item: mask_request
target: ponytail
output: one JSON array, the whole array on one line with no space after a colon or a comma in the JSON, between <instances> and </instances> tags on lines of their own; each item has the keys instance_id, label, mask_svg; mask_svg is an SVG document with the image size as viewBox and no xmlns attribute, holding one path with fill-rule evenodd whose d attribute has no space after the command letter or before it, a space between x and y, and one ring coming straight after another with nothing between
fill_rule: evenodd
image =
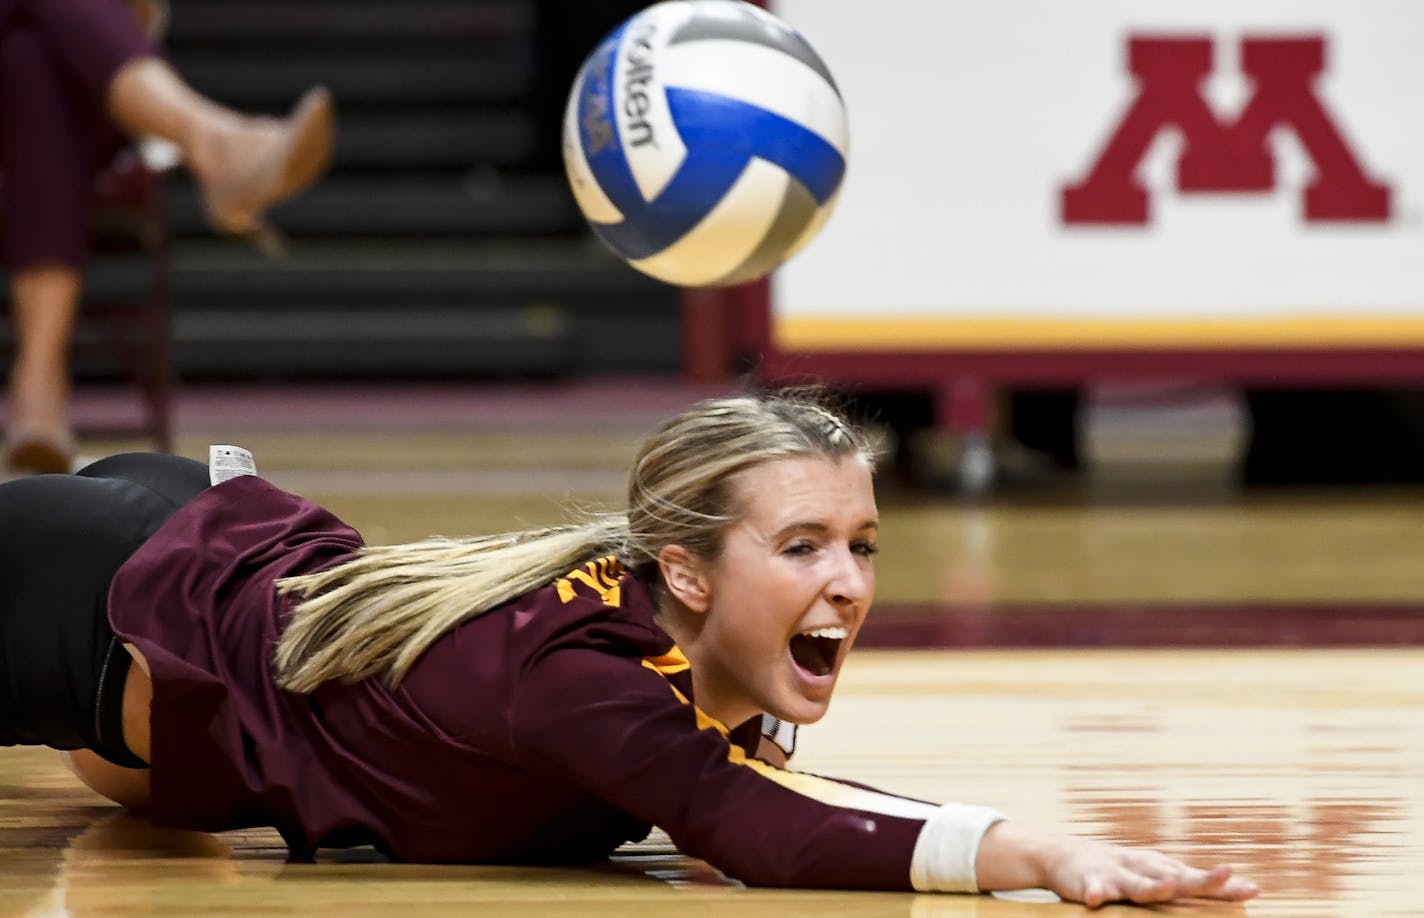
<instances>
[{"instance_id":1,"label":"ponytail","mask_svg":"<svg viewBox=\"0 0 1424 918\"><path fill-rule=\"evenodd\" d=\"M511 599L549 583L593 557L621 553L628 539L627 517L608 514L582 524L464 539L435 538L401 545L368 547L356 558L323 571L278 581L279 593L301 597L275 651L277 682L282 689L304 693L335 677L349 682L384 673L396 684L431 643L455 627Z\"/></svg>"}]
</instances>

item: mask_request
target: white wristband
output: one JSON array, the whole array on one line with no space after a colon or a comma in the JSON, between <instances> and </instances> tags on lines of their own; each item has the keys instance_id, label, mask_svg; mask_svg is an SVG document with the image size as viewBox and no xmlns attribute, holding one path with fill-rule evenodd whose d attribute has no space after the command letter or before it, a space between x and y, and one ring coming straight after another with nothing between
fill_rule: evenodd
<instances>
[{"instance_id":1,"label":"white wristband","mask_svg":"<svg viewBox=\"0 0 1424 918\"><path fill-rule=\"evenodd\" d=\"M1006 818L999 812L989 807L952 803L942 804L925 823L914 847L910 873L912 887L918 892L979 892L974 869L978 848L983 835L990 827Z\"/></svg>"}]
</instances>

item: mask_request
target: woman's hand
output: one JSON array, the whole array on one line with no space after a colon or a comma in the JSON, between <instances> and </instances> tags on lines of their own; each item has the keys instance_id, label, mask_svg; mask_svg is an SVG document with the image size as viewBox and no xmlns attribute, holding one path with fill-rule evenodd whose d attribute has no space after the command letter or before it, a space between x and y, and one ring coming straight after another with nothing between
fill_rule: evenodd
<instances>
[{"instance_id":1,"label":"woman's hand","mask_svg":"<svg viewBox=\"0 0 1424 918\"><path fill-rule=\"evenodd\" d=\"M1087 839L1050 833L1004 821L990 828L981 841L976 862L976 881L983 891L1046 887L1062 898L1095 907L1114 900L1147 904L1182 898L1206 898L1233 901L1249 899L1259 893L1256 883L1233 877L1231 868L1222 864L1205 871L1153 850L1123 847Z\"/></svg>"}]
</instances>

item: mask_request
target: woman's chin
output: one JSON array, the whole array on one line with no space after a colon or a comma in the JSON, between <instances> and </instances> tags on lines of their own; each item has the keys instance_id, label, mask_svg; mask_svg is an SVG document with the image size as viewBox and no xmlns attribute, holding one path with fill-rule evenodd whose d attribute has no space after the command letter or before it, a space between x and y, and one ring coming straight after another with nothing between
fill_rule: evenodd
<instances>
[{"instance_id":1,"label":"woman's chin","mask_svg":"<svg viewBox=\"0 0 1424 918\"><path fill-rule=\"evenodd\" d=\"M835 672L825 675L815 675L794 664L792 683L782 694L781 703L776 706L779 710L769 711L774 716L783 721L799 725L807 725L820 720L827 712L836 682Z\"/></svg>"}]
</instances>

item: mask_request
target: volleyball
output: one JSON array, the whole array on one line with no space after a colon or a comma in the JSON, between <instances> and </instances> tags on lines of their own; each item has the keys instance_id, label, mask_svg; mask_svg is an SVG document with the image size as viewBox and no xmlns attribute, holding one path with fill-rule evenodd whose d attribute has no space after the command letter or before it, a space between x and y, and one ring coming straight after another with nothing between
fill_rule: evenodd
<instances>
[{"instance_id":1,"label":"volleyball","mask_svg":"<svg viewBox=\"0 0 1424 918\"><path fill-rule=\"evenodd\" d=\"M681 286L721 286L760 278L806 245L821 229L833 209L846 167L848 132L844 103L830 71L803 36L773 15L742 0L673 0L650 6L616 28L586 59L572 88L563 126L563 158L574 197L598 238L633 267L660 280Z\"/></svg>"}]
</instances>

